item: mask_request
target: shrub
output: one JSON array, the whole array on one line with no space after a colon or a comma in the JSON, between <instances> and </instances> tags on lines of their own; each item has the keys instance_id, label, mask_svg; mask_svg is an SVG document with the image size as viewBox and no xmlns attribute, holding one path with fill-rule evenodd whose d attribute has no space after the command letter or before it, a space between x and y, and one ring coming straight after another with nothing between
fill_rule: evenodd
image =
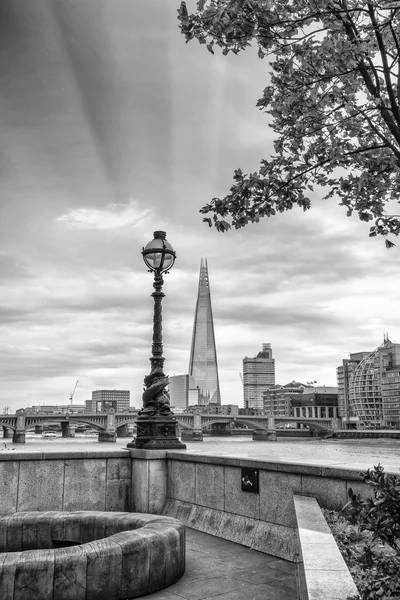
<instances>
[{"instance_id":1,"label":"shrub","mask_svg":"<svg viewBox=\"0 0 400 600\"><path fill-rule=\"evenodd\" d=\"M372 533L366 530L362 531L358 526L349 522L343 512L329 511L324 509L323 512L360 594L348 600L383 600L387 599L400 600L400 584L397 579L400 571L400 557L395 555L394 551L387 546L372 543Z\"/></svg>"},{"instance_id":2,"label":"shrub","mask_svg":"<svg viewBox=\"0 0 400 600\"><path fill-rule=\"evenodd\" d=\"M373 497L364 499L350 489L349 494L350 501L344 508L343 513L336 513L332 511L323 511L360 593L361 600L400 600L400 478L395 475L385 474L382 466L379 465L362 473L364 482L373 488Z\"/></svg>"},{"instance_id":3,"label":"shrub","mask_svg":"<svg viewBox=\"0 0 400 600\"><path fill-rule=\"evenodd\" d=\"M350 522L358 524L360 530L367 530L372 532L373 538L373 542L379 538L382 542L386 543L398 553L400 553L400 478L395 475L385 474L382 465L377 465L372 471L368 470L361 474L365 482L373 488L374 497L366 499L362 499L360 494L355 494L352 489L349 489L349 494L350 502L346 505L345 510Z\"/></svg>"}]
</instances>

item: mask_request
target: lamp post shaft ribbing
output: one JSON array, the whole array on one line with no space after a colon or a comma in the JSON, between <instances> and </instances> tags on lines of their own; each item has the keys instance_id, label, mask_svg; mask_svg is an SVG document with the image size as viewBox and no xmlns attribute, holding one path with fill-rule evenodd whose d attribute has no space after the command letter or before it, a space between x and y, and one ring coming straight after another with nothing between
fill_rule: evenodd
<instances>
[{"instance_id":1,"label":"lamp post shaft ribbing","mask_svg":"<svg viewBox=\"0 0 400 600\"><path fill-rule=\"evenodd\" d=\"M153 286L155 290L152 294L154 301L153 329L152 352L152 357L150 358L151 368L152 372L157 367L163 369L164 361L163 353L162 322L162 300L165 295L162 291L162 287L164 282L161 274L155 273Z\"/></svg>"}]
</instances>

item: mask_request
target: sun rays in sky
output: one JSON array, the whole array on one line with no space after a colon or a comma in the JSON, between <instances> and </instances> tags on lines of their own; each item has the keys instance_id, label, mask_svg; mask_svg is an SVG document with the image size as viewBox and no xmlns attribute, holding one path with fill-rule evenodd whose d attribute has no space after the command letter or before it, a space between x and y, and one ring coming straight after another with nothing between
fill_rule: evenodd
<instances>
[{"instance_id":1,"label":"sun rays in sky","mask_svg":"<svg viewBox=\"0 0 400 600\"><path fill-rule=\"evenodd\" d=\"M306 214L299 209L223 235L204 225L198 210L213 197L227 194L234 169L254 170L273 148L273 131L267 127L268 118L254 106L267 82L267 62L258 60L253 49L237 57L212 55L195 41L186 45L176 22L178 2L151 0L96 0L28 3L24 0L6 0L1 4L0 35L0 119L2 135L0 210L0 330L3 343L0 348L0 411L41 403L66 404L76 379L80 381L73 401L83 403L95 388L131 389L132 404L140 406L143 379L150 367L153 282L142 261L141 250L156 230L165 230L178 258L164 285L164 348L166 373L187 373L201 256L208 259L222 402L242 405L241 371L243 357L256 355L265 341L272 344L278 383L316 380L319 384L336 385L336 367L352 352L376 348L386 330L393 341L400 340L398 247L387 251L382 240L368 238L368 225L345 217L345 210L314 195L314 208Z\"/></svg>"}]
</instances>

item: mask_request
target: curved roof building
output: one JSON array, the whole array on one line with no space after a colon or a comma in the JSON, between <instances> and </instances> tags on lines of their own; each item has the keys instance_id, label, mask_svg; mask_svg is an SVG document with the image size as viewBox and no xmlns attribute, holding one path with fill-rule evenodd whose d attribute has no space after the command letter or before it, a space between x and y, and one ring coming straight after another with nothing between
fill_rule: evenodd
<instances>
[{"instance_id":1,"label":"curved roof building","mask_svg":"<svg viewBox=\"0 0 400 600\"><path fill-rule=\"evenodd\" d=\"M387 406L388 402L386 390L387 386L385 382L390 381L390 376L400 361L400 345L392 343L386 335L384 341L381 345L372 352L363 357L355 368L352 374L349 385L349 398L350 406L353 412L358 418L358 428L372 428L381 427L387 425ZM385 393L381 392L385 387ZM399 392L396 391L397 398Z\"/></svg>"},{"instance_id":2,"label":"curved roof building","mask_svg":"<svg viewBox=\"0 0 400 600\"><path fill-rule=\"evenodd\" d=\"M380 346L361 360L355 369L352 376L349 387L349 397L353 412L358 417L360 428L374 428L381 425L383 416L382 411L381 379L381 375L379 367L379 359L381 346Z\"/></svg>"}]
</instances>

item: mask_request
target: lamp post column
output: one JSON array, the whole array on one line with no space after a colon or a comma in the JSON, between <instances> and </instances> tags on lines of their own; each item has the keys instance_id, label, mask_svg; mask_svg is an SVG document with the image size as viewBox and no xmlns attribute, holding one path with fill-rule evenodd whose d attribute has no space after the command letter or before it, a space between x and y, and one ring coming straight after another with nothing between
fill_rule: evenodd
<instances>
[{"instance_id":1,"label":"lamp post column","mask_svg":"<svg viewBox=\"0 0 400 600\"><path fill-rule=\"evenodd\" d=\"M155 290L152 294L154 301L153 330L152 353L152 357L150 358L151 370L152 371L157 367L163 369L165 360L163 356L162 320L162 300L166 295L162 292L162 288L164 281L162 275L158 273L155 273L153 286Z\"/></svg>"},{"instance_id":2,"label":"lamp post column","mask_svg":"<svg viewBox=\"0 0 400 600\"><path fill-rule=\"evenodd\" d=\"M179 439L177 435L178 423L170 407L170 400L167 388L169 381L163 370L164 366L162 335L162 300L165 295L162 291L163 281L163 275L173 266L176 255L171 245L167 242L165 232L159 231L154 233L154 238L142 251L143 259L150 272L154 273L153 291L152 296L154 300L152 354L150 359L151 371L144 379L145 389L142 396L143 402L143 407L139 412L137 423L137 437L126 446L131 448L146 449L185 449L186 447Z\"/></svg>"}]
</instances>

